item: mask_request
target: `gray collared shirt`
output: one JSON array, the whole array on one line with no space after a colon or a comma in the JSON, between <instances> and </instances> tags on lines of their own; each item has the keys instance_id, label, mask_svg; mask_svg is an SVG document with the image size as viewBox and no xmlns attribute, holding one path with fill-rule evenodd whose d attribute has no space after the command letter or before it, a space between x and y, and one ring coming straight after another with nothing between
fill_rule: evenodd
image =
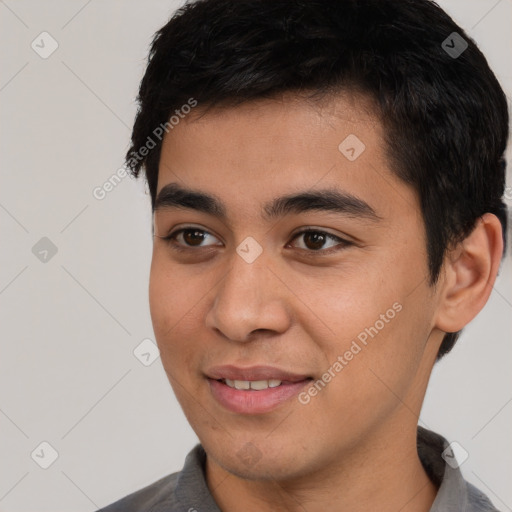
<instances>
[{"instance_id":1,"label":"gray collared shirt","mask_svg":"<svg viewBox=\"0 0 512 512\"><path fill-rule=\"evenodd\" d=\"M208 489L205 478L205 469L206 453L199 443L187 455L183 469L179 472L168 475L148 486L102 509L101 512L221 512ZM447 464L441 455L449 446L447 441L442 436L418 426L417 448L420 459L431 480L439 487L438 494L429 512L498 512L487 497L470 483L465 481L459 468L454 464Z\"/></svg>"}]
</instances>

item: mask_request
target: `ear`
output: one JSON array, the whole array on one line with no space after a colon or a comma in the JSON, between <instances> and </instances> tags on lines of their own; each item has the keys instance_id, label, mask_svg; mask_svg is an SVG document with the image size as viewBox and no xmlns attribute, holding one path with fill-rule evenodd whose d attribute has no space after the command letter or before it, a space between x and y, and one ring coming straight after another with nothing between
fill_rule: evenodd
<instances>
[{"instance_id":1,"label":"ear","mask_svg":"<svg viewBox=\"0 0 512 512\"><path fill-rule=\"evenodd\" d=\"M502 228L499 219L493 214L485 213L477 222L471 234L446 254L444 265L444 276L439 305L437 309L436 327L445 332L455 332L460 330L466 325L479 313L486 303L491 293L499 268L503 252Z\"/></svg>"}]
</instances>

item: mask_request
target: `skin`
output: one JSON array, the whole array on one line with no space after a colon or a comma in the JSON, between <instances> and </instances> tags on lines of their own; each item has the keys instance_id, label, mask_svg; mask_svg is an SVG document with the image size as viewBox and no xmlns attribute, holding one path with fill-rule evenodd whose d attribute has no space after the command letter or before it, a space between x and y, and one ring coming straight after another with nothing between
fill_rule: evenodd
<instances>
[{"instance_id":1,"label":"skin","mask_svg":"<svg viewBox=\"0 0 512 512\"><path fill-rule=\"evenodd\" d=\"M209 111L199 117L200 106L164 137L157 192L170 182L217 196L226 206L227 221L187 208L157 208L154 217L154 245L150 279L150 310L164 369L186 416L207 453L206 474L208 486L223 512L237 511L242 502L246 511L429 511L437 491L423 469L416 451L416 428L429 377L444 333L462 329L485 304L495 279L502 250L500 221L486 213L466 240L448 253L438 285L429 287L424 225L415 192L392 173L385 155L382 127L367 99L355 95L344 94L317 104L292 95ZM294 397L267 414L245 415L227 411L213 398L204 372L219 363L246 367L263 363L319 379L364 329L370 327L397 302L403 309L305 406ZM278 196L334 186L367 202L380 218L376 221L334 212L313 211L267 220L262 214L262 205ZM189 225L210 234L181 253L161 237ZM328 238L319 251L305 235L294 236L303 227L311 227L352 242L346 246ZM355 134L367 147L355 161L349 161L337 147L350 134ZM264 252L251 264L237 255L236 248L249 235L259 242ZM173 242L186 248L191 239L180 236ZM241 456L249 450L256 454L251 464ZM338 250L328 255L321 252L337 246Z\"/></svg>"}]
</instances>

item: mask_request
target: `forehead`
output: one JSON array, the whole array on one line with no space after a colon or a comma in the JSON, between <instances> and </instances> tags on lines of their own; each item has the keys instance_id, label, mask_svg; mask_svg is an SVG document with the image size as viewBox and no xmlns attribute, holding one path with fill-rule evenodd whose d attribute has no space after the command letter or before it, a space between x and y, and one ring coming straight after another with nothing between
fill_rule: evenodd
<instances>
[{"instance_id":1,"label":"forehead","mask_svg":"<svg viewBox=\"0 0 512 512\"><path fill-rule=\"evenodd\" d=\"M222 150L229 148L229 154L223 154L227 158L237 157L245 160L246 167L255 155L260 159L272 157L278 160L302 158L307 151L315 148L332 149L333 138L342 140L348 134L359 135L359 139L365 139L367 145L374 146L381 143L382 133L375 103L367 97L356 93L345 92L332 96L325 96L317 98L288 93L274 98L249 101L236 106L201 107L200 103L191 113L186 116L165 136L163 144L164 149L175 151L186 142L196 146L200 138L201 144L198 150L206 150L215 155Z\"/></svg>"},{"instance_id":2,"label":"forehead","mask_svg":"<svg viewBox=\"0 0 512 512\"><path fill-rule=\"evenodd\" d=\"M197 111L181 120L164 138L160 161L157 194L169 183L178 183L185 188L200 190L222 199L227 207L252 216L257 206L262 215L270 200L290 194L318 189L334 189L364 200L380 217L400 201L408 208L417 209L413 191L392 173L386 155L383 128L370 100L361 95L347 94L320 101L309 101L297 96L287 96L250 102L234 107L221 107L201 111L199 104Z\"/></svg>"}]
</instances>

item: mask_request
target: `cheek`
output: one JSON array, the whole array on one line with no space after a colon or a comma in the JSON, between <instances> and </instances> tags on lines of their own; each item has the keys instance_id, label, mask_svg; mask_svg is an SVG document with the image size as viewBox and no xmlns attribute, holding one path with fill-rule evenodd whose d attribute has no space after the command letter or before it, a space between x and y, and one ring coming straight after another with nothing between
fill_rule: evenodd
<instances>
[{"instance_id":1,"label":"cheek","mask_svg":"<svg viewBox=\"0 0 512 512\"><path fill-rule=\"evenodd\" d=\"M197 349L194 342L197 337L197 320L194 320L195 305L198 301L192 294L190 288L183 285L182 275L165 262L153 257L151 268L149 287L149 298L151 318L162 364L170 384L189 421L198 421L189 417L190 409L189 401L191 395L195 396L197 383L192 369L196 368Z\"/></svg>"},{"instance_id":2,"label":"cheek","mask_svg":"<svg viewBox=\"0 0 512 512\"><path fill-rule=\"evenodd\" d=\"M325 380L329 380L332 393L324 393L325 399L334 410L348 407L356 417L389 405L397 401L396 395L403 396L407 391L421 363L424 349L431 327L427 305L429 301L429 290L417 261L415 272L397 272L398 261L392 265L383 258L378 266L366 267L363 272L346 273L333 276L320 287L311 288L307 280L294 280L302 286L298 292L303 297L308 297L308 303L317 315L310 323L302 322L302 326L308 330L309 337L315 341L325 355ZM361 410L361 403L367 404L366 412Z\"/></svg>"},{"instance_id":3,"label":"cheek","mask_svg":"<svg viewBox=\"0 0 512 512\"><path fill-rule=\"evenodd\" d=\"M178 266L167 264L162 256L154 255L152 260L149 284L149 301L151 318L156 339L161 355L164 366L167 370L171 366L179 369L185 360L191 357L192 342L186 344L186 340L194 340L193 330L199 325L197 316L201 305L201 297L205 295L191 285L195 282L188 283L185 276L181 273Z\"/></svg>"},{"instance_id":4,"label":"cheek","mask_svg":"<svg viewBox=\"0 0 512 512\"><path fill-rule=\"evenodd\" d=\"M350 262L350 265L326 270L321 274L317 272L315 276L293 271L282 279L292 284L295 296L301 299L294 313L305 312L297 320L308 333L310 338L322 344L324 349L337 355L349 349L351 341L361 335L362 342L367 335L366 330L372 328L377 321L379 334L386 331L398 314L392 305L404 294L402 290L406 284L392 278L391 272L384 272L382 267L373 265L357 266L357 262ZM380 315L384 315L384 320L380 320Z\"/></svg>"},{"instance_id":5,"label":"cheek","mask_svg":"<svg viewBox=\"0 0 512 512\"><path fill-rule=\"evenodd\" d=\"M334 415L350 418L349 422L362 423L372 423L400 404L402 400L409 402L419 370L423 362L425 344L430 331L429 321L420 305L424 300L420 292L415 296L405 296L399 293L386 294L381 305L367 304L368 308L364 313L359 312L357 316L358 325L353 324L346 330L350 333L329 346L330 365L338 361L336 377L332 379L332 392L325 393L326 408L336 411Z\"/></svg>"},{"instance_id":6,"label":"cheek","mask_svg":"<svg viewBox=\"0 0 512 512\"><path fill-rule=\"evenodd\" d=\"M152 320L156 335L174 331L180 328L181 324L189 322L188 318L194 315L205 292L206 283L191 276L182 266L170 263L163 250L155 249L152 257L149 285L149 303Z\"/></svg>"}]
</instances>

